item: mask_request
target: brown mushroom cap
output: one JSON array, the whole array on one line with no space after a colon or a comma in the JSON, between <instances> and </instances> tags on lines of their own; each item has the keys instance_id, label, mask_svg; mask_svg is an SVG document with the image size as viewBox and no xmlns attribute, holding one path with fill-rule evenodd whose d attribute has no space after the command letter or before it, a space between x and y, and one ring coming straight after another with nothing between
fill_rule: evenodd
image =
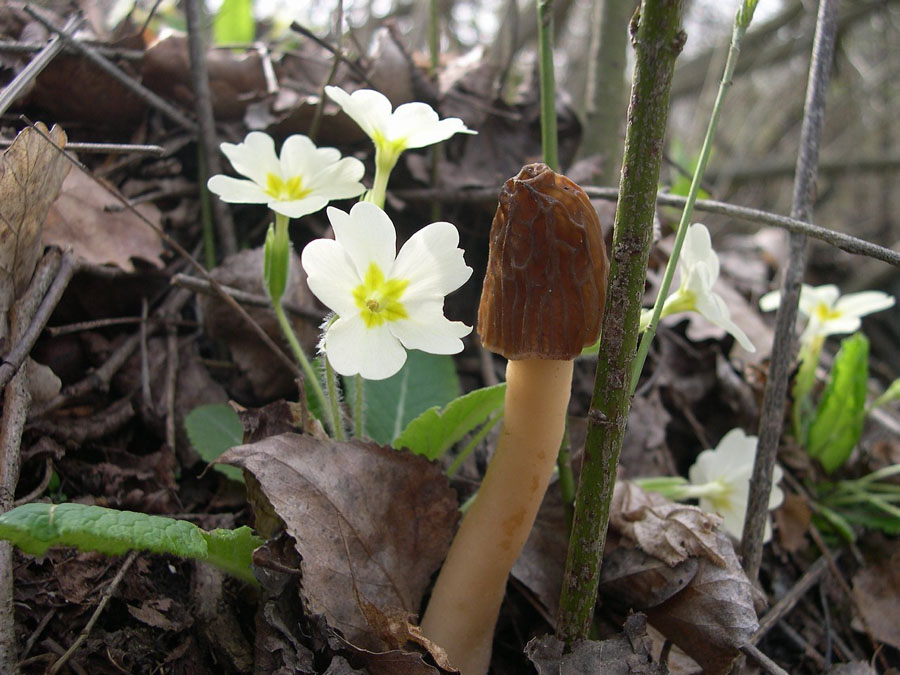
<instances>
[{"instance_id":1,"label":"brown mushroom cap","mask_svg":"<svg viewBox=\"0 0 900 675\"><path fill-rule=\"evenodd\" d=\"M478 333L485 347L510 359L574 359L584 347L594 343L599 335L606 292L608 265L602 231L597 214L584 190L565 176L555 173L546 164L536 163L523 167L519 174L506 182L499 195L499 204L491 227L489 256L478 314Z\"/></svg>"}]
</instances>

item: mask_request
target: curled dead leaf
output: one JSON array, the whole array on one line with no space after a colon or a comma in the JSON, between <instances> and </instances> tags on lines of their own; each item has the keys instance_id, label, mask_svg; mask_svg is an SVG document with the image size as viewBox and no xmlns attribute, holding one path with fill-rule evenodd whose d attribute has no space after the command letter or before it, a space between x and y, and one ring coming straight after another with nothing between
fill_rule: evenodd
<instances>
[{"instance_id":1,"label":"curled dead leaf","mask_svg":"<svg viewBox=\"0 0 900 675\"><path fill-rule=\"evenodd\" d=\"M692 555L705 558L723 568L727 563L719 551L717 527L722 522L719 516L707 513L694 506L674 503L656 493L646 492L630 481L620 481L616 483L611 509L610 526L635 543L647 553L671 565L675 565Z\"/></svg>"},{"instance_id":2,"label":"curled dead leaf","mask_svg":"<svg viewBox=\"0 0 900 675\"><path fill-rule=\"evenodd\" d=\"M0 155L0 338L5 334L5 315L11 305L27 288L42 250L41 239L43 224L49 208L56 198L70 165L61 153L51 145L65 147L66 135L60 127L55 126L48 132L43 124L37 123L36 128L27 127L18 134L10 147ZM52 145L44 136L52 138Z\"/></svg>"},{"instance_id":3,"label":"curled dead leaf","mask_svg":"<svg viewBox=\"0 0 900 675\"><path fill-rule=\"evenodd\" d=\"M551 635L532 639L526 647L526 654L535 666L539 675L577 675L583 673L601 673L605 675L663 675L668 672L665 666L653 662L651 654L651 642L646 632L646 617L642 614L632 614L626 620L621 635L602 641L580 640L573 643L569 651L564 654L565 643Z\"/></svg>"},{"instance_id":4,"label":"curled dead leaf","mask_svg":"<svg viewBox=\"0 0 900 675\"><path fill-rule=\"evenodd\" d=\"M429 580L445 556L458 516L456 498L439 466L417 456L372 443L356 441L344 443L288 433L233 448L222 456L221 461L240 467L253 476L259 487L256 499L267 502L283 522L302 559L302 596L310 614L323 614L331 627L339 629L347 641L364 650L382 651L397 641L383 626L372 625L372 607L387 617L397 610L416 614Z\"/></svg>"}]
</instances>

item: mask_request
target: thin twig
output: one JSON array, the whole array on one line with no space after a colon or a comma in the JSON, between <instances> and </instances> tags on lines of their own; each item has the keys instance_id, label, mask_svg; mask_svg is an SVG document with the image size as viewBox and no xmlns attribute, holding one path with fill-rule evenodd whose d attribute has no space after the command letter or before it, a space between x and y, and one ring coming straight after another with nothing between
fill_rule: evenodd
<instances>
[{"instance_id":1,"label":"thin twig","mask_svg":"<svg viewBox=\"0 0 900 675\"><path fill-rule=\"evenodd\" d=\"M44 473L41 482L30 492L14 502L12 507L17 507L31 502L37 499L44 491L48 486L51 480L53 473L53 463L52 458L47 457L45 461Z\"/></svg>"},{"instance_id":2,"label":"thin twig","mask_svg":"<svg viewBox=\"0 0 900 675\"><path fill-rule=\"evenodd\" d=\"M38 285L40 305L29 313L27 328L13 344L11 351L3 357L3 361L0 365L0 390L4 387L23 364L61 298L77 267L74 255L71 251L61 254L54 250L45 255L31 283Z\"/></svg>"},{"instance_id":3,"label":"thin twig","mask_svg":"<svg viewBox=\"0 0 900 675\"><path fill-rule=\"evenodd\" d=\"M89 40L77 40L83 42L100 54L108 58L119 60L142 61L145 57L145 50L114 48ZM41 51L45 46L39 45L32 43L4 40L0 40L0 53L19 54L33 54ZM63 44L63 52L72 51Z\"/></svg>"},{"instance_id":4,"label":"thin twig","mask_svg":"<svg viewBox=\"0 0 900 675\"><path fill-rule=\"evenodd\" d=\"M317 36L311 31L295 20L290 26L290 30L297 32L311 40L324 49L336 56L341 50L331 45ZM341 53L339 57L341 62L345 63L369 88L375 88L369 79L365 71L356 63L348 59Z\"/></svg>"},{"instance_id":5,"label":"thin twig","mask_svg":"<svg viewBox=\"0 0 900 675\"><path fill-rule=\"evenodd\" d=\"M327 98L325 91L325 87L331 84L337 72L339 66L343 57L342 45L343 25L343 1L338 1L335 13L335 37L337 44L333 51L332 63L329 71L319 90L319 99L315 108L313 116L309 126L308 135L311 140L315 141L318 131Z\"/></svg>"},{"instance_id":6,"label":"thin twig","mask_svg":"<svg viewBox=\"0 0 900 675\"><path fill-rule=\"evenodd\" d=\"M49 675L56 675L88 637L91 631L126 574L137 557L137 551L130 551L124 562L112 581L104 592L103 596L88 622L84 628L69 648L48 670Z\"/></svg>"},{"instance_id":7,"label":"thin twig","mask_svg":"<svg viewBox=\"0 0 900 675\"><path fill-rule=\"evenodd\" d=\"M174 452L176 448L176 400L179 365L179 350L177 330L170 325L167 332L167 362L165 386L165 426L166 442L170 450Z\"/></svg>"},{"instance_id":8,"label":"thin twig","mask_svg":"<svg viewBox=\"0 0 900 675\"><path fill-rule=\"evenodd\" d=\"M762 618L759 622L759 626L748 642L756 644L767 634L769 630L787 616L810 588L820 581L821 576L829 569L829 561L823 556L816 560L806 571L803 575L791 588Z\"/></svg>"},{"instance_id":9,"label":"thin twig","mask_svg":"<svg viewBox=\"0 0 900 675\"><path fill-rule=\"evenodd\" d=\"M853 254L866 256L900 268L900 252L839 232L801 220L765 211L718 201L698 199L695 204L695 210L727 216L739 220L771 226L819 240ZM457 203L491 203L496 201L500 187L495 188L484 188L465 190L430 189L398 190L391 192L397 199L413 201L451 201ZM610 201L618 201L618 190L614 188L586 186L585 191L590 197ZM681 207L686 203L686 197L659 193L656 200L658 205Z\"/></svg>"},{"instance_id":10,"label":"thin twig","mask_svg":"<svg viewBox=\"0 0 900 675\"><path fill-rule=\"evenodd\" d=\"M97 143L89 143L67 142L65 147L70 151L75 152L101 154L141 154L146 155L161 156L166 153L166 149L161 146L155 145L133 144ZM10 147L15 140L4 139L0 139L0 148Z\"/></svg>"},{"instance_id":11,"label":"thin twig","mask_svg":"<svg viewBox=\"0 0 900 675\"><path fill-rule=\"evenodd\" d=\"M118 82L131 92L162 113L182 127L193 133L197 130L197 125L185 115L165 100L138 82L92 48L74 39L65 29L58 26L52 21L26 3L23 10L47 29L59 35L68 46Z\"/></svg>"},{"instance_id":12,"label":"thin twig","mask_svg":"<svg viewBox=\"0 0 900 675\"><path fill-rule=\"evenodd\" d=\"M741 544L742 564L751 583L756 583L761 562L765 527L768 517L768 502L772 486L774 466L782 430L787 389L794 347L796 322L801 285L805 271L807 254L807 236L791 232L788 239L789 261L781 283L781 299L776 316L776 327L759 425L757 453L754 464ZM821 0L818 15L806 97L791 211L792 218L809 222L812 208L827 89L833 56L837 22L837 0Z\"/></svg>"},{"instance_id":13,"label":"thin twig","mask_svg":"<svg viewBox=\"0 0 900 675\"><path fill-rule=\"evenodd\" d=\"M206 23L204 17L203 0L186 0L185 9L188 31L188 42L191 72L201 158L198 180L201 200L206 200L210 207L223 256L233 255L238 249L233 220L228 205L218 199L212 199L206 185L209 176L224 173L218 150L219 145L215 127L215 122L206 59L206 51L203 33Z\"/></svg>"},{"instance_id":14,"label":"thin twig","mask_svg":"<svg viewBox=\"0 0 900 675\"><path fill-rule=\"evenodd\" d=\"M5 86L0 94L0 114L3 114L22 92L62 50L65 44L59 35L54 35L35 57L22 69L10 83ZM77 17L73 16L67 22L62 30L67 32L75 30L82 21Z\"/></svg>"},{"instance_id":15,"label":"thin twig","mask_svg":"<svg viewBox=\"0 0 900 675\"><path fill-rule=\"evenodd\" d=\"M228 286L220 285L223 291L238 302L244 305L271 309L271 300L268 296L250 293ZM184 274L175 274L170 281L171 285L185 288L194 292L209 296L215 296L216 294L209 283L202 279ZM282 307L290 314L320 323L324 318L326 313L300 306L295 303L283 300Z\"/></svg>"},{"instance_id":16,"label":"thin twig","mask_svg":"<svg viewBox=\"0 0 900 675\"><path fill-rule=\"evenodd\" d=\"M771 675L788 675L787 671L783 669L754 645L749 643L745 643L740 648L743 653L755 661L763 670Z\"/></svg>"}]
</instances>

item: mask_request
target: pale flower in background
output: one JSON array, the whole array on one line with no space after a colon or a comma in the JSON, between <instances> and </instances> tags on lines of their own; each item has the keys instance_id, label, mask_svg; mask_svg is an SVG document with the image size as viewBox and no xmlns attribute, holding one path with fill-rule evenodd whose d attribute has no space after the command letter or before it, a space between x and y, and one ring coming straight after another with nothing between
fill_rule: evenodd
<instances>
[{"instance_id":1,"label":"pale flower in background","mask_svg":"<svg viewBox=\"0 0 900 675\"><path fill-rule=\"evenodd\" d=\"M732 321L728 307L723 298L714 291L713 287L719 276L719 259L712 247L709 233L704 224L696 223L689 227L684 240L677 267L681 279L679 288L665 300L661 316L687 311L694 311L732 335L747 352L755 352L755 347L744 332ZM641 320L641 330L645 329L649 323L652 310L643 310Z\"/></svg>"},{"instance_id":2,"label":"pale flower in background","mask_svg":"<svg viewBox=\"0 0 900 675\"><path fill-rule=\"evenodd\" d=\"M895 298L881 291L866 291L841 295L837 285L828 284L815 287L802 284L798 308L801 313L810 319L799 340L804 344L829 335L851 333L859 329L861 325L861 317L873 313L892 307L895 303ZM760 298L759 304L762 311L773 311L779 306L781 298L780 291L776 290L766 294Z\"/></svg>"},{"instance_id":3,"label":"pale flower in background","mask_svg":"<svg viewBox=\"0 0 900 675\"><path fill-rule=\"evenodd\" d=\"M280 156L276 154L274 141L267 133L255 131L249 133L241 144L222 143L221 148L236 171L248 179L239 179L223 175L212 176L208 182L208 189L227 203L263 203L274 211L290 218L297 218L321 210L332 200L356 197L365 191L365 187L360 181L365 171L363 163L354 158L342 158L339 150L332 148L319 148L305 135L291 135L283 142Z\"/></svg>"},{"instance_id":4,"label":"pale flower in background","mask_svg":"<svg viewBox=\"0 0 900 675\"><path fill-rule=\"evenodd\" d=\"M301 260L311 291L337 315L327 326L322 342L322 348L335 371L342 375L358 375L371 380L384 379L398 372L406 360L406 349L416 349L437 354L455 354L463 349L461 338L471 333L471 327L447 319L443 313L444 296L463 285L473 272L465 263L456 227L448 222L433 223L416 232L396 254L396 234L393 223L382 209L370 202L359 202L347 213L332 207L326 211L336 238L311 241L303 250Z\"/></svg>"},{"instance_id":5,"label":"pale flower in background","mask_svg":"<svg viewBox=\"0 0 900 675\"><path fill-rule=\"evenodd\" d=\"M390 100L378 91L363 88L350 94L337 86L326 86L325 91L362 129L373 141L377 149L384 153L383 159L386 163L392 157L391 167L403 150L423 147L444 141L457 133L476 134L474 130L469 130L460 118L439 119L439 115L430 105L420 102L405 103L393 110Z\"/></svg>"},{"instance_id":6,"label":"pale flower in background","mask_svg":"<svg viewBox=\"0 0 900 675\"><path fill-rule=\"evenodd\" d=\"M750 482L757 449L757 437L746 435L742 429L736 428L726 434L715 449L702 451L688 472L691 485L684 496L698 497L701 510L722 515L724 528L737 539L741 539L750 490ZM777 485L783 477L782 468L776 465L774 469L773 485L768 502L769 511L777 507L783 502L783 492ZM763 540L768 542L771 537L771 525L767 518Z\"/></svg>"}]
</instances>

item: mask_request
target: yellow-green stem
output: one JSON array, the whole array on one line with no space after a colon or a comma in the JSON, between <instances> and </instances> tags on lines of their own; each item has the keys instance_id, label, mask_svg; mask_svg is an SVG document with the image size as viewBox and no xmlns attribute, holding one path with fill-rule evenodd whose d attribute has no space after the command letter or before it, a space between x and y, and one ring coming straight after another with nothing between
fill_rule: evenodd
<instances>
[{"instance_id":1,"label":"yellow-green stem","mask_svg":"<svg viewBox=\"0 0 900 675\"><path fill-rule=\"evenodd\" d=\"M555 78L553 58L553 15L552 0L538 0L539 75L540 79L541 127L543 161L554 171L559 171L557 128L557 122L555 100Z\"/></svg>"},{"instance_id":2,"label":"yellow-green stem","mask_svg":"<svg viewBox=\"0 0 900 675\"><path fill-rule=\"evenodd\" d=\"M339 441L347 440L342 420L339 401L338 391L339 387L335 373L326 355L323 357L325 361L326 383L329 407L329 413L332 423L335 439Z\"/></svg>"},{"instance_id":3,"label":"yellow-green stem","mask_svg":"<svg viewBox=\"0 0 900 675\"><path fill-rule=\"evenodd\" d=\"M318 376L304 352L285 312L280 302L276 302L273 306L278 323L287 340L292 351L304 374L306 383L316 399L320 409L326 417L326 423L329 428L329 432L334 436L336 427L333 420L328 416L329 405Z\"/></svg>"},{"instance_id":4,"label":"yellow-green stem","mask_svg":"<svg viewBox=\"0 0 900 675\"><path fill-rule=\"evenodd\" d=\"M635 390L660 319L665 301L671 284L699 191L702 179L709 159L725 96L731 85L733 76L740 52L740 44L752 17L756 2L743 3L736 14L732 36L724 70L688 194L681 216L671 254L657 295L649 325L641 337L631 376L631 393Z\"/></svg>"},{"instance_id":5,"label":"yellow-green stem","mask_svg":"<svg viewBox=\"0 0 900 675\"><path fill-rule=\"evenodd\" d=\"M364 417L365 405L364 407L365 395L364 390L365 380L357 373L355 382L354 395L353 420L354 436L361 439L364 435Z\"/></svg>"}]
</instances>

